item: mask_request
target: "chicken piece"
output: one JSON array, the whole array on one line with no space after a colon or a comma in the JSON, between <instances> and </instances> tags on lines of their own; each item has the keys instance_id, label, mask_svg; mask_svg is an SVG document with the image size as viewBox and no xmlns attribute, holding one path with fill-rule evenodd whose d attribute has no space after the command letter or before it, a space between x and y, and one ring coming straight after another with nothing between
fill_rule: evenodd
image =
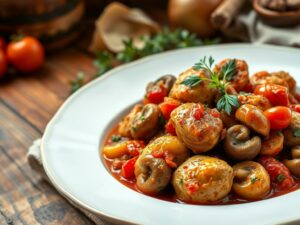
<instances>
[{"instance_id":1,"label":"chicken piece","mask_svg":"<svg viewBox=\"0 0 300 225\"><path fill-rule=\"evenodd\" d=\"M180 74L177 80L172 88L170 92L169 97L176 99L183 102L190 102L201 103L210 105L212 103L217 92L216 89L209 87L209 81L202 81L197 85L193 87L189 87L188 85L182 84L183 81L189 77L194 76L198 76L202 78L207 78L207 75L201 71L197 71L192 68L191 68L186 71Z\"/></svg>"},{"instance_id":2,"label":"chicken piece","mask_svg":"<svg viewBox=\"0 0 300 225\"><path fill-rule=\"evenodd\" d=\"M234 59L235 65L235 72L232 79L230 81L231 86L238 92L242 91L249 83L249 76L248 65L245 60ZM218 63L214 69L217 73L220 73L225 65L228 64L231 59L225 59Z\"/></svg>"},{"instance_id":3,"label":"chicken piece","mask_svg":"<svg viewBox=\"0 0 300 225\"><path fill-rule=\"evenodd\" d=\"M183 141L183 143L195 153L200 153L208 151L214 147L217 143L220 137L223 128L223 124L219 113L216 109L205 108L205 106L201 104L191 103L185 103L174 110L171 114L171 121L176 131L177 136Z\"/></svg>"},{"instance_id":4,"label":"chicken piece","mask_svg":"<svg viewBox=\"0 0 300 225\"><path fill-rule=\"evenodd\" d=\"M292 76L288 73L283 71L275 72L270 73L266 71L261 71L252 75L250 79L251 82L254 87L258 85L266 84L267 83L281 85L287 87L291 93L295 93L294 92L296 88L296 82Z\"/></svg>"},{"instance_id":5,"label":"chicken piece","mask_svg":"<svg viewBox=\"0 0 300 225\"><path fill-rule=\"evenodd\" d=\"M257 95L249 93L245 93L247 94L240 94L238 95L238 99L241 105L248 104L253 105L262 110L263 111L264 111L272 107L272 106L269 100L265 97L261 95Z\"/></svg>"},{"instance_id":6,"label":"chicken piece","mask_svg":"<svg viewBox=\"0 0 300 225\"><path fill-rule=\"evenodd\" d=\"M221 199L227 195L230 191L232 186L233 180L233 169L224 161L220 159L212 157L206 156L197 155L190 158L179 167L177 169L174 173L172 183L178 198L183 201L187 202L202 203L208 203L217 201Z\"/></svg>"}]
</instances>

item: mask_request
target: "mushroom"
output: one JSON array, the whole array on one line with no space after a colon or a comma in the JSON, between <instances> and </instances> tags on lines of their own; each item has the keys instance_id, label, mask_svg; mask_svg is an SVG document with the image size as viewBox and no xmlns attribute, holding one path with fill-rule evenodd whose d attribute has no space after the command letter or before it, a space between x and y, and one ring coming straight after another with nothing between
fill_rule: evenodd
<instances>
[{"instance_id":1,"label":"mushroom","mask_svg":"<svg viewBox=\"0 0 300 225\"><path fill-rule=\"evenodd\" d=\"M132 117L130 121L131 132L131 136L135 139L148 139L155 135L155 134L158 130L160 125L159 118L159 109L157 105L153 104L147 104L140 109L140 111L136 112Z\"/></svg>"},{"instance_id":2,"label":"mushroom","mask_svg":"<svg viewBox=\"0 0 300 225\"><path fill-rule=\"evenodd\" d=\"M257 107L263 111L264 111L272 107L272 106L269 100L265 97L261 95L257 95L249 93L243 93L245 94L240 94L238 95L238 99L241 105L248 104L253 105Z\"/></svg>"},{"instance_id":3,"label":"mushroom","mask_svg":"<svg viewBox=\"0 0 300 225\"><path fill-rule=\"evenodd\" d=\"M168 135L164 135L154 140L150 143L143 149L142 153L138 158L135 164L135 175L137 179L137 187L143 192L149 194L156 194L167 186L171 178L171 173L172 169L182 164L189 156L189 151L184 145L177 137Z\"/></svg>"},{"instance_id":4,"label":"mushroom","mask_svg":"<svg viewBox=\"0 0 300 225\"><path fill-rule=\"evenodd\" d=\"M141 165L140 169L140 173L135 177L137 177L137 181L136 182L137 186L143 193L150 194L155 194L159 192L165 188L168 184L171 178L171 168L168 167L165 160L161 158L155 158L151 155L144 155L139 159Z\"/></svg>"},{"instance_id":5,"label":"mushroom","mask_svg":"<svg viewBox=\"0 0 300 225\"><path fill-rule=\"evenodd\" d=\"M260 199L264 197L270 190L270 179L269 175L265 169L262 165L256 162L250 161L246 161L237 164L233 166L234 173L233 190L239 195L247 199L254 200Z\"/></svg>"},{"instance_id":6,"label":"mushroom","mask_svg":"<svg viewBox=\"0 0 300 225\"><path fill-rule=\"evenodd\" d=\"M174 187L177 196L180 200L188 202L203 203L207 203L216 201L221 199L227 195L230 191L232 186L233 178L233 171L232 167L222 160L217 158L207 156L197 155L190 158L177 168L173 175L172 183Z\"/></svg>"},{"instance_id":7,"label":"mushroom","mask_svg":"<svg viewBox=\"0 0 300 225\"><path fill-rule=\"evenodd\" d=\"M270 131L270 123L269 121L264 114L262 110L261 111L258 107L248 104L246 104L239 107L236 112L235 115L237 119L247 126L251 128L258 133L264 135L264 136L268 136Z\"/></svg>"},{"instance_id":8,"label":"mushroom","mask_svg":"<svg viewBox=\"0 0 300 225\"><path fill-rule=\"evenodd\" d=\"M119 124L118 128L118 132L121 136L125 137L132 138L131 131L131 126L130 122L133 116L138 112L142 110L143 106L140 104L136 104L138 105L135 105L129 113L129 114L125 116L121 122Z\"/></svg>"},{"instance_id":9,"label":"mushroom","mask_svg":"<svg viewBox=\"0 0 300 225\"><path fill-rule=\"evenodd\" d=\"M292 159L287 159L283 160L283 162L287 168L291 171L292 174L300 178L300 147L299 145L292 147L291 153Z\"/></svg>"},{"instance_id":10,"label":"mushroom","mask_svg":"<svg viewBox=\"0 0 300 225\"><path fill-rule=\"evenodd\" d=\"M154 87L155 86L160 86L162 83L166 89L168 95L171 89L176 81L176 77L173 75L166 74L168 75L164 75L159 78L154 82L151 82L147 85L146 90L147 93L151 91Z\"/></svg>"},{"instance_id":11,"label":"mushroom","mask_svg":"<svg viewBox=\"0 0 300 225\"><path fill-rule=\"evenodd\" d=\"M300 145L300 113L293 111L292 112L292 119L290 124L287 128L283 130L284 138L284 144L288 146L293 146Z\"/></svg>"},{"instance_id":12,"label":"mushroom","mask_svg":"<svg viewBox=\"0 0 300 225\"><path fill-rule=\"evenodd\" d=\"M254 158L259 154L261 147L261 141L260 137L256 136L250 139L250 131L246 126L240 125L234 125L228 129L226 136L224 147L226 154L232 158L232 159L239 160L250 160Z\"/></svg>"}]
</instances>

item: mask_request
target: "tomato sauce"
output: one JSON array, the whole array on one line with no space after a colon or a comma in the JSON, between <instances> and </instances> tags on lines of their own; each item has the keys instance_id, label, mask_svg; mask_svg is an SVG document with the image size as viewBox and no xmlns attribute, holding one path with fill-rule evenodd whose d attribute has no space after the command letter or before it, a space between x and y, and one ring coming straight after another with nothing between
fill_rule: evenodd
<instances>
[{"instance_id":1,"label":"tomato sauce","mask_svg":"<svg viewBox=\"0 0 300 225\"><path fill-rule=\"evenodd\" d=\"M223 205L238 204L258 201L275 197L283 195L300 189L300 178L293 177L296 184L292 187L286 190L278 191L271 187L271 191L262 199L257 200L253 201L254 200L248 200L241 197L232 192L230 193L224 198L216 202L212 202L208 204L184 202L176 198L175 192L171 184L166 188L158 195L152 197L165 201L181 203L185 204L202 205ZM138 190L136 184L136 179L128 180L121 176L121 171L114 169L112 164L113 160L105 157L102 153L102 149L101 148L100 153L103 157L105 159L105 163L107 168L115 179L116 179L121 183L131 189L140 193L142 192ZM110 131L106 140L104 144L109 144L110 140L113 135L118 135L117 131L118 127L115 127Z\"/></svg>"}]
</instances>

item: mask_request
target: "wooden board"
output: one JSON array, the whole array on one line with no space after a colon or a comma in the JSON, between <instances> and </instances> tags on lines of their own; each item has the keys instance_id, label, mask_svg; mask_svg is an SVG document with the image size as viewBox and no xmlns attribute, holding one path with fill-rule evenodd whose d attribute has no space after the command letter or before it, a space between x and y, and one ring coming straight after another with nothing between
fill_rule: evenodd
<instances>
[{"instance_id":1,"label":"wooden board","mask_svg":"<svg viewBox=\"0 0 300 225\"><path fill-rule=\"evenodd\" d=\"M0 82L0 224L64 224L93 224L80 212L68 203L47 183L41 179L38 174L34 173L27 163L26 154L28 148L36 138L41 137L47 123L63 102L69 95L70 91L69 82L77 76L78 71L82 71L90 77L95 73L95 69L92 65L93 60L89 55L75 47L72 47L48 56L43 69L35 74L25 76L20 74L4 82Z\"/></svg>"}]
</instances>

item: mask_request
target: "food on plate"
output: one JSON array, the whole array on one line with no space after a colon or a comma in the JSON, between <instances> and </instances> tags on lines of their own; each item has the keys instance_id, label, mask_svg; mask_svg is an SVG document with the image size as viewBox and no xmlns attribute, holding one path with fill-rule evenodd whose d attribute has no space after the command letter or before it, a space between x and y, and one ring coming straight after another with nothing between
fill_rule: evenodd
<instances>
[{"instance_id":1,"label":"food on plate","mask_svg":"<svg viewBox=\"0 0 300 225\"><path fill-rule=\"evenodd\" d=\"M178 198L183 201L188 202L192 202L205 203L214 202L226 196L230 191L232 186L233 178L233 168L224 161L220 159L212 157L200 155L197 155L190 158L186 161L179 167L178 167L174 173L172 183Z\"/></svg>"},{"instance_id":2,"label":"food on plate","mask_svg":"<svg viewBox=\"0 0 300 225\"><path fill-rule=\"evenodd\" d=\"M251 137L250 136L250 129L243 125L234 125L227 130L227 133L224 144L224 149L227 155L231 158L237 160L250 160L256 157L259 153L261 149L261 138L257 136Z\"/></svg>"},{"instance_id":3,"label":"food on plate","mask_svg":"<svg viewBox=\"0 0 300 225\"><path fill-rule=\"evenodd\" d=\"M160 199L189 204L234 204L260 200L285 194L300 188L300 106L298 102L299 96L296 92L296 80L287 72L271 72L262 71L249 76L248 63L241 59L225 59L216 64L212 57L204 57L193 66L182 73L177 78L172 75L165 75L147 85L143 101L133 106L128 113L110 133L102 151L106 164L111 172L120 182L137 191Z\"/></svg>"},{"instance_id":4,"label":"food on plate","mask_svg":"<svg viewBox=\"0 0 300 225\"><path fill-rule=\"evenodd\" d=\"M138 158L135 165L135 175L137 179L136 186L137 184L138 189L145 193L150 194L155 194L161 191L167 186L170 181L172 173L172 169L177 168L181 164L187 159L189 155L189 151L185 146L178 138L174 136L167 136L162 136L156 139L145 147L141 154Z\"/></svg>"},{"instance_id":5,"label":"food on plate","mask_svg":"<svg viewBox=\"0 0 300 225\"><path fill-rule=\"evenodd\" d=\"M220 138L223 126L221 119L219 117L219 113L216 109L212 109L208 108L201 104L193 103L185 103L180 106L174 110L171 114L171 122L174 126L177 135L183 142L183 143L195 153L200 153L208 151L216 145Z\"/></svg>"},{"instance_id":6,"label":"food on plate","mask_svg":"<svg viewBox=\"0 0 300 225\"><path fill-rule=\"evenodd\" d=\"M268 173L262 165L256 162L252 161L244 161L233 166L234 174L233 190L239 195L247 199L260 199L270 192L270 178Z\"/></svg>"},{"instance_id":7,"label":"food on plate","mask_svg":"<svg viewBox=\"0 0 300 225\"><path fill-rule=\"evenodd\" d=\"M235 114L236 119L238 120L245 125L251 128L258 133L264 135L264 136L268 136L270 131L270 121L268 120L264 114L264 112L257 107L249 104L244 104L246 105L241 105L237 110Z\"/></svg>"}]
</instances>

